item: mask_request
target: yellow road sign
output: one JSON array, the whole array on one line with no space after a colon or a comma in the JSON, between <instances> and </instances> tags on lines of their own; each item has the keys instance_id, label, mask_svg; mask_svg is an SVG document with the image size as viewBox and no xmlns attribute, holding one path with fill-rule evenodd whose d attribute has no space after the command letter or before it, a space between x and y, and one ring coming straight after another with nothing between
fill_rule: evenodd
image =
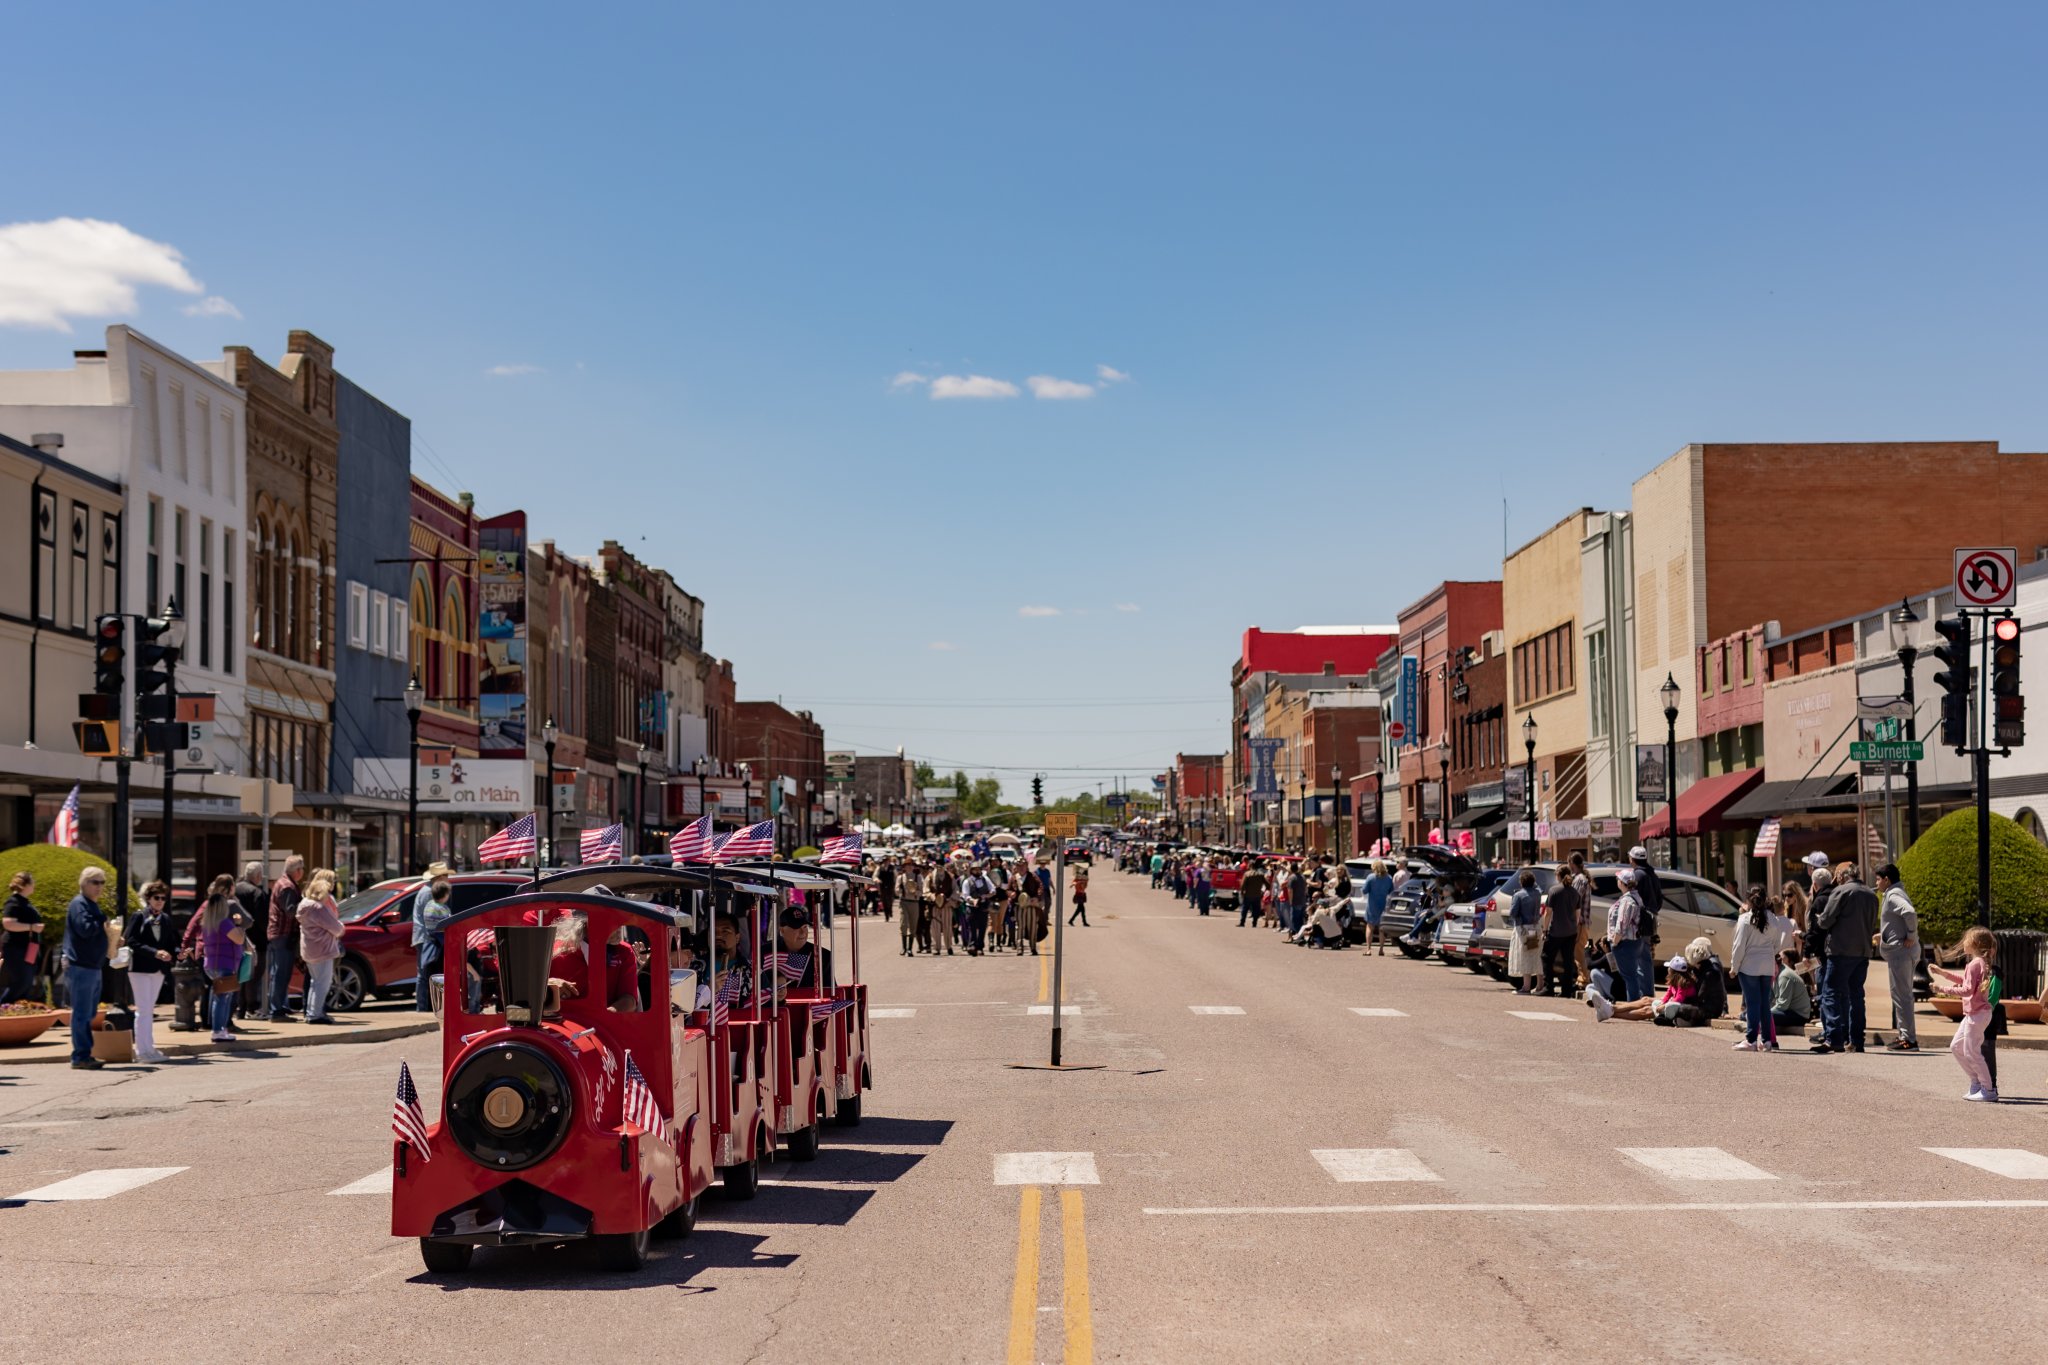
<instances>
[{"instance_id":1,"label":"yellow road sign","mask_svg":"<svg viewBox=\"0 0 2048 1365\"><path fill-rule=\"evenodd\" d=\"M1074 812L1048 812L1044 818L1044 831L1048 838L1070 838L1078 836L1078 814Z\"/></svg>"}]
</instances>

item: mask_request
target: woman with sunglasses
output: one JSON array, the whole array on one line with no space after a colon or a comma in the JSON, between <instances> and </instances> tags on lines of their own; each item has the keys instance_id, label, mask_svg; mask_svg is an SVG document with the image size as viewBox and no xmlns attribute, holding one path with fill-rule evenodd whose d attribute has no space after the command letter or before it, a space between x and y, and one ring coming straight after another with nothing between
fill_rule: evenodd
<instances>
[{"instance_id":1,"label":"woman with sunglasses","mask_svg":"<svg viewBox=\"0 0 2048 1365\"><path fill-rule=\"evenodd\" d=\"M170 1060L154 1046L153 1014L179 945L168 912L169 887L163 882L155 879L141 889L143 908L130 916L123 934L131 955L129 974L135 1009L134 1036L137 1060L158 1065Z\"/></svg>"}]
</instances>

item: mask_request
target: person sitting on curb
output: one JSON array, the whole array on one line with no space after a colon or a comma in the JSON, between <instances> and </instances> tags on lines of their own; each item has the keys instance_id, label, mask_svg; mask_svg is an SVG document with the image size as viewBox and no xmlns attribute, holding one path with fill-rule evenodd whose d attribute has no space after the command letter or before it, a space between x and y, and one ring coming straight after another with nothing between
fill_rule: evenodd
<instances>
[{"instance_id":1,"label":"person sitting on curb","mask_svg":"<svg viewBox=\"0 0 2048 1365\"><path fill-rule=\"evenodd\" d=\"M1663 999L1653 1002L1649 996L1612 1004L1596 993L1589 992L1588 1003L1600 1022L1609 1019L1639 1021L1648 1020L1661 1026L1678 1027L1698 1027L1707 1022L1699 1005L1700 987L1693 968L1684 956L1675 956L1665 963L1667 978Z\"/></svg>"}]
</instances>

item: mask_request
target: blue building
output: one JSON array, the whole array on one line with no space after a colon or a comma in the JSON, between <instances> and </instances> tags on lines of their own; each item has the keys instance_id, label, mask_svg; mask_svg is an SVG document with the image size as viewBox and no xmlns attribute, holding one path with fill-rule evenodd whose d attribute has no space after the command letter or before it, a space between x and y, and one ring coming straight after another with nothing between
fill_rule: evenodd
<instances>
[{"instance_id":1,"label":"blue building","mask_svg":"<svg viewBox=\"0 0 2048 1365\"><path fill-rule=\"evenodd\" d=\"M330 777L344 831L338 832L336 858L347 890L367 879L413 871L401 866L408 773L409 728L402 699L411 672L409 606L411 501L410 420L346 378L337 374L336 413L340 433L337 486L337 651Z\"/></svg>"}]
</instances>

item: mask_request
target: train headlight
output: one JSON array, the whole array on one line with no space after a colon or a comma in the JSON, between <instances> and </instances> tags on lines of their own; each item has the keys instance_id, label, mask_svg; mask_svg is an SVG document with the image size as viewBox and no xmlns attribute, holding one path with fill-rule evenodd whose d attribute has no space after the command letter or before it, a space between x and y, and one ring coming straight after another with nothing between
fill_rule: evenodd
<instances>
[{"instance_id":1,"label":"train headlight","mask_svg":"<svg viewBox=\"0 0 2048 1365\"><path fill-rule=\"evenodd\" d=\"M564 1142L574 1115L573 1087L561 1064L545 1050L525 1042L498 1043L471 1056L458 1067L447 1086L446 1112L449 1130L458 1146L480 1165L499 1170L521 1170L544 1160Z\"/></svg>"}]
</instances>

